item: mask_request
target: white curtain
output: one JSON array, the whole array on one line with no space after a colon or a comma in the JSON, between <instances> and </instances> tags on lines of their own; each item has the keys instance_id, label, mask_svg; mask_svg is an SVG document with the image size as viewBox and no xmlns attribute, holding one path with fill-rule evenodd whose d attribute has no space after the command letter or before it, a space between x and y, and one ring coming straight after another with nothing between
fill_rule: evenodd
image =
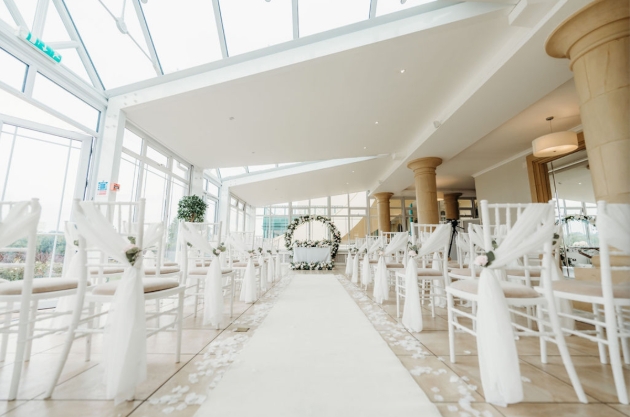
<instances>
[{"instance_id":1,"label":"white curtain","mask_svg":"<svg viewBox=\"0 0 630 417\"><path fill-rule=\"evenodd\" d=\"M498 248L494 251L495 259L489 267L483 269L480 277L478 290L477 331L477 345L482 385L487 402L501 406L522 401L523 393L518 356L507 302L499 282L500 278L495 270L506 266L520 257L542 247L546 241L550 241L554 233L554 218L552 205L546 204L532 204L525 209L511 231L505 237ZM542 273L550 273L544 269Z\"/></svg>"}]
</instances>

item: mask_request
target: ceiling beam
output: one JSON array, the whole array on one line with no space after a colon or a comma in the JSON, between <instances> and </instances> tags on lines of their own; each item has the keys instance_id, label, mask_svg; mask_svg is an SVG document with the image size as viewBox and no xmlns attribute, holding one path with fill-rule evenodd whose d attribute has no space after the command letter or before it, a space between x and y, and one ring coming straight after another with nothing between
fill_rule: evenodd
<instances>
[{"instance_id":1,"label":"ceiling beam","mask_svg":"<svg viewBox=\"0 0 630 417\"><path fill-rule=\"evenodd\" d=\"M157 75L159 76L164 74L154 43L152 39L148 25L141 5L139 0L132 0L133 4L145 41L147 45L152 63Z\"/></svg>"},{"instance_id":2,"label":"ceiling beam","mask_svg":"<svg viewBox=\"0 0 630 417\"><path fill-rule=\"evenodd\" d=\"M214 13L215 21L215 27L216 25L220 45L223 59L228 57L228 52L225 35L224 29L219 2L219 0L212 0L213 9Z\"/></svg>"},{"instance_id":3,"label":"ceiling beam","mask_svg":"<svg viewBox=\"0 0 630 417\"><path fill-rule=\"evenodd\" d=\"M378 0L371 0L370 4L369 17L371 19L375 18L376 16L377 4Z\"/></svg>"},{"instance_id":4,"label":"ceiling beam","mask_svg":"<svg viewBox=\"0 0 630 417\"><path fill-rule=\"evenodd\" d=\"M293 38L294 40L299 38L299 27L298 0L292 0L292 18Z\"/></svg>"}]
</instances>

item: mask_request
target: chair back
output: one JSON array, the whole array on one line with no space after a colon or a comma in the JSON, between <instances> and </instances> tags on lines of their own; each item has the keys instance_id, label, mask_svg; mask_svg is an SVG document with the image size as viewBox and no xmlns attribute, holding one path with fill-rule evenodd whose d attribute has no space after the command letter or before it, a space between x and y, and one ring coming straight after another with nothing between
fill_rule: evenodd
<instances>
[{"instance_id":1,"label":"chair back","mask_svg":"<svg viewBox=\"0 0 630 417\"><path fill-rule=\"evenodd\" d=\"M630 271L630 267L627 263L624 265L614 265L610 257L617 256L628 259L630 252L630 204L609 204L604 201L598 201L597 227L599 239L600 251L600 261L601 281L604 299L612 305L613 301L612 280L613 271Z\"/></svg>"},{"instance_id":2,"label":"chair back","mask_svg":"<svg viewBox=\"0 0 630 417\"><path fill-rule=\"evenodd\" d=\"M35 255L37 243L37 228L41 213L41 207L37 198L22 202L0 202L0 271L4 270L17 272L14 276L7 276L19 280L19 271L22 272L23 289L21 306L26 308L26 313L29 309L34 276L35 262Z\"/></svg>"}]
</instances>

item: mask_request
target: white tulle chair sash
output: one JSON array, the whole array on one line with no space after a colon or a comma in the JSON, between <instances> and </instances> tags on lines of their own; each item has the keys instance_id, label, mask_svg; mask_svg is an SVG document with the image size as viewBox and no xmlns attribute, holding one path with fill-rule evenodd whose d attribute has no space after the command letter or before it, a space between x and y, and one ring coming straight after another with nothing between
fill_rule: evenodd
<instances>
[{"instance_id":1,"label":"white tulle chair sash","mask_svg":"<svg viewBox=\"0 0 630 417\"><path fill-rule=\"evenodd\" d=\"M134 397L135 387L146 379L147 372L146 339L146 324L144 294L142 280L144 276L141 255L132 266L126 257L125 251L130 242L118 233L92 202L80 202L74 214L78 231L85 239L89 246L95 247L124 266L125 270L112 300L108 316L104 341L104 354L106 393L107 399L114 399L116 404ZM149 242L154 237L148 236Z\"/></svg>"},{"instance_id":2,"label":"white tulle chair sash","mask_svg":"<svg viewBox=\"0 0 630 417\"><path fill-rule=\"evenodd\" d=\"M494 252L495 258L489 267L482 270L478 287L477 332L477 344L482 385L487 402L502 406L522 401L523 393L518 356L507 302L495 271L505 267L517 259L543 247L546 242L550 242L554 233L553 207L548 204L532 204L525 209L513 227ZM543 269L542 274L550 272Z\"/></svg>"},{"instance_id":3,"label":"white tulle chair sash","mask_svg":"<svg viewBox=\"0 0 630 417\"><path fill-rule=\"evenodd\" d=\"M210 242L194 228L194 224L190 224L183 222L180 226L180 237L185 244L188 243L197 249L213 257L206 275L206 280L204 290L204 301L203 324L218 327L221 325L223 317L223 309L224 305L222 283L221 261L214 253L216 243Z\"/></svg>"},{"instance_id":4,"label":"white tulle chair sash","mask_svg":"<svg viewBox=\"0 0 630 417\"><path fill-rule=\"evenodd\" d=\"M352 266L352 277L351 282L357 284L358 284L359 280L359 257L358 253L356 254L355 254L352 260L353 265Z\"/></svg>"},{"instance_id":5,"label":"white tulle chair sash","mask_svg":"<svg viewBox=\"0 0 630 417\"><path fill-rule=\"evenodd\" d=\"M19 202L13 205L2 222L0 222L0 247L6 247L12 244L18 240L26 236L37 227L41 213L41 206L36 200L32 201Z\"/></svg>"},{"instance_id":6,"label":"white tulle chair sash","mask_svg":"<svg viewBox=\"0 0 630 417\"><path fill-rule=\"evenodd\" d=\"M380 255L377 265L374 283L373 295L377 303L381 303L385 300L389 300L389 286L387 274L387 268L385 258L385 256L392 254L406 247L408 241L408 237L407 233L402 233L395 235Z\"/></svg>"},{"instance_id":7,"label":"white tulle chair sash","mask_svg":"<svg viewBox=\"0 0 630 417\"><path fill-rule=\"evenodd\" d=\"M598 212L596 224L599 232L605 234L608 245L613 247L618 251L626 255L630 255L630 205L626 204L606 204L606 210Z\"/></svg>"}]
</instances>

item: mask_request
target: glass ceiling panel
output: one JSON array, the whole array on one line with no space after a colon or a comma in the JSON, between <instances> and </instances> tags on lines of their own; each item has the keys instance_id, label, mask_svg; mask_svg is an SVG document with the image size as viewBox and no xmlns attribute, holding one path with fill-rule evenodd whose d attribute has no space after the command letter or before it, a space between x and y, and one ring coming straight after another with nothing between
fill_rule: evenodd
<instances>
[{"instance_id":1,"label":"glass ceiling panel","mask_svg":"<svg viewBox=\"0 0 630 417\"><path fill-rule=\"evenodd\" d=\"M3 1L0 1L0 20L2 20L13 28L16 28L16 26L13 19L10 14Z\"/></svg>"},{"instance_id":2,"label":"glass ceiling panel","mask_svg":"<svg viewBox=\"0 0 630 417\"><path fill-rule=\"evenodd\" d=\"M35 12L38 0L19 0L14 2L15 3L20 12L21 15L28 27L29 31L32 30L33 21L34 21Z\"/></svg>"},{"instance_id":3,"label":"glass ceiling panel","mask_svg":"<svg viewBox=\"0 0 630 417\"><path fill-rule=\"evenodd\" d=\"M377 5L376 16L379 16L395 12L417 6L436 1L437 0L406 0L404 3L400 0L378 0Z\"/></svg>"},{"instance_id":4,"label":"glass ceiling panel","mask_svg":"<svg viewBox=\"0 0 630 417\"><path fill-rule=\"evenodd\" d=\"M293 38L292 19L292 5L291 0L275 0L271 1L255 0L219 0L227 47L228 55L232 56L288 41Z\"/></svg>"},{"instance_id":5,"label":"glass ceiling panel","mask_svg":"<svg viewBox=\"0 0 630 417\"><path fill-rule=\"evenodd\" d=\"M302 37L347 25L369 19L370 0L299 0L298 6L299 26L299 35Z\"/></svg>"},{"instance_id":6,"label":"glass ceiling panel","mask_svg":"<svg viewBox=\"0 0 630 417\"><path fill-rule=\"evenodd\" d=\"M1 81L19 91L23 90L24 79L27 67L24 63L2 49L0 49L0 81Z\"/></svg>"},{"instance_id":7,"label":"glass ceiling panel","mask_svg":"<svg viewBox=\"0 0 630 417\"><path fill-rule=\"evenodd\" d=\"M137 46L133 39L127 34L123 34L117 27L116 21L100 3L82 0L64 0L86 47L106 88L112 88L154 77L156 73L152 66L152 62L145 54L144 50ZM130 10L124 14L124 22L131 33L134 33L134 39L140 44L144 43L144 39L135 35L138 23L134 10ZM119 16L122 11L122 7L118 10L109 10Z\"/></svg>"},{"instance_id":8,"label":"glass ceiling panel","mask_svg":"<svg viewBox=\"0 0 630 417\"><path fill-rule=\"evenodd\" d=\"M169 73L221 59L222 57L212 4L210 0L179 0L175 1L150 1L142 6L147 23L162 67L165 73Z\"/></svg>"},{"instance_id":9,"label":"glass ceiling panel","mask_svg":"<svg viewBox=\"0 0 630 417\"><path fill-rule=\"evenodd\" d=\"M243 167L233 167L231 168L221 168L218 170L222 179L223 178L234 176L241 175L246 173L246 169Z\"/></svg>"},{"instance_id":10,"label":"glass ceiling panel","mask_svg":"<svg viewBox=\"0 0 630 417\"><path fill-rule=\"evenodd\" d=\"M267 170L271 169L276 168L276 164L269 164L267 165L262 165L252 166L248 166L248 170L250 173L255 172Z\"/></svg>"}]
</instances>

